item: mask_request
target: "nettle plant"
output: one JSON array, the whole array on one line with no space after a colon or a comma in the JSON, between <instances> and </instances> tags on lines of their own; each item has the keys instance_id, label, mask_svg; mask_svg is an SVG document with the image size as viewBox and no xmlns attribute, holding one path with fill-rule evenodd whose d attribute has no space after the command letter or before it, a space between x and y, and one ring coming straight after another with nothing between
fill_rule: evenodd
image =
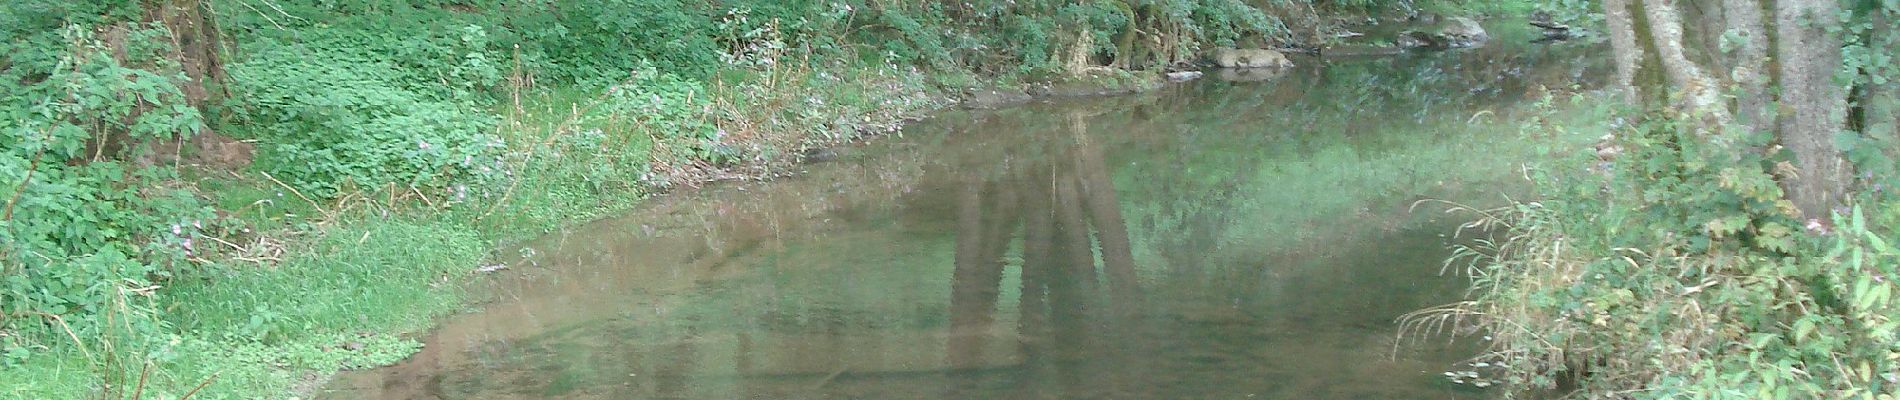
<instances>
[{"instance_id":1,"label":"nettle plant","mask_svg":"<svg viewBox=\"0 0 1900 400\"><path fill-rule=\"evenodd\" d=\"M627 80L606 90L606 100L588 117L605 122L599 125L623 127L649 136L665 158L657 161L672 163L699 161L722 163L732 161L736 154L722 142L723 132L714 125L710 113L712 98L704 83L659 71L647 64L633 70Z\"/></svg>"},{"instance_id":2,"label":"nettle plant","mask_svg":"<svg viewBox=\"0 0 1900 400\"><path fill-rule=\"evenodd\" d=\"M106 328L104 315L150 315L135 300L149 294L196 251L195 241L212 214L187 188L165 183L178 179L172 170L148 157L153 144L182 141L202 129L202 119L176 84L184 79L165 55L164 41L147 39L166 34L159 26L129 24L110 27L72 24L56 29L0 44L6 68L0 70L0 202L0 330L58 333L70 328L79 337L98 337ZM28 337L49 338L69 335L11 335L0 339L9 360L16 360L47 343L26 343ZM121 317L118 329L157 323L149 318ZM130 38L122 41L104 41L99 32Z\"/></svg>"},{"instance_id":3,"label":"nettle plant","mask_svg":"<svg viewBox=\"0 0 1900 400\"><path fill-rule=\"evenodd\" d=\"M354 189L428 189L489 182L495 178L492 166L505 145L492 133L496 118L469 105L410 89L405 83L410 72L392 60L363 52L282 44L251 54L247 60L228 66L236 99L231 108L249 134L262 142L258 165L314 196L332 197ZM494 72L464 67L486 65L483 58L470 56L452 64L444 70L488 76Z\"/></svg>"}]
</instances>

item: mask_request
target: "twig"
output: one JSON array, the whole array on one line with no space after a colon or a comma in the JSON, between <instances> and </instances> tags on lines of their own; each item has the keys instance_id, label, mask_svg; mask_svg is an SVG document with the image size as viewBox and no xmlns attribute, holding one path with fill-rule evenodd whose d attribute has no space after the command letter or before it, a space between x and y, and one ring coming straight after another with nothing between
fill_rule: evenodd
<instances>
[{"instance_id":1,"label":"twig","mask_svg":"<svg viewBox=\"0 0 1900 400\"><path fill-rule=\"evenodd\" d=\"M15 205L22 196L27 187L30 183L41 162L47 146L43 143L36 153L24 177L14 193L6 203L3 211L0 211L0 221L7 221L11 219ZM46 135L50 137L50 132Z\"/></svg>"},{"instance_id":2,"label":"twig","mask_svg":"<svg viewBox=\"0 0 1900 400\"><path fill-rule=\"evenodd\" d=\"M840 365L838 369L832 372L811 386L810 390L816 391L821 389L841 375L849 369L849 365Z\"/></svg>"},{"instance_id":3,"label":"twig","mask_svg":"<svg viewBox=\"0 0 1900 400\"><path fill-rule=\"evenodd\" d=\"M314 207L327 218L331 216L329 212L318 203L303 194L293 187L275 178L267 172L263 171L258 171L264 176L271 181L290 191L298 197L302 199Z\"/></svg>"},{"instance_id":4,"label":"twig","mask_svg":"<svg viewBox=\"0 0 1900 400\"><path fill-rule=\"evenodd\" d=\"M138 400L142 398L142 392L148 377L152 363L148 361L142 367L138 382L132 395L131 400Z\"/></svg>"},{"instance_id":5,"label":"twig","mask_svg":"<svg viewBox=\"0 0 1900 400\"><path fill-rule=\"evenodd\" d=\"M418 196L432 209L438 208L434 202L427 196L421 192L414 185L409 185L408 188L414 193Z\"/></svg>"},{"instance_id":6,"label":"twig","mask_svg":"<svg viewBox=\"0 0 1900 400\"><path fill-rule=\"evenodd\" d=\"M181 400L187 400L217 379L221 373L214 373L214 374L179 398Z\"/></svg>"},{"instance_id":7,"label":"twig","mask_svg":"<svg viewBox=\"0 0 1900 400\"><path fill-rule=\"evenodd\" d=\"M69 337L80 350L85 357L92 363L96 364L98 361L86 346L82 340L78 337L63 318L57 315L42 312L28 311L19 314L26 315L33 315L51 319L58 323Z\"/></svg>"},{"instance_id":8,"label":"twig","mask_svg":"<svg viewBox=\"0 0 1900 400\"><path fill-rule=\"evenodd\" d=\"M578 124L580 119L586 112L590 112L597 106L605 102L607 96L627 86L631 85L636 77L631 77L597 95L583 108L571 105L570 115L561 122L553 126L547 136L541 140L539 144L530 148L520 164L524 169L530 166L542 149L550 146L568 130ZM503 196L474 220L478 222L493 214L508 202L517 188L524 178L516 177L504 191Z\"/></svg>"}]
</instances>

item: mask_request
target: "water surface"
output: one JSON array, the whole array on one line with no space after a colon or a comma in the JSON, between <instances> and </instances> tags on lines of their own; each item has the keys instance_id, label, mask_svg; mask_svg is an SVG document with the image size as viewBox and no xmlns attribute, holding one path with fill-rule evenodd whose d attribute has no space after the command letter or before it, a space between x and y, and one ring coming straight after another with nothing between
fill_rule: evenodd
<instances>
[{"instance_id":1,"label":"water surface","mask_svg":"<svg viewBox=\"0 0 1900 400\"><path fill-rule=\"evenodd\" d=\"M428 337L426 350L397 366L346 374L319 393L326 398L417 399L655 399L824 398L1169 399L1173 398L1348 399L1450 399L1483 397L1483 390L1449 382L1440 375L1484 345L1430 334L1401 335L1393 319L1409 311L1459 299L1465 279L1438 274L1455 217L1408 210L1420 198L1496 201L1524 155L1516 130L1542 85L1568 85L1589 75L1577 51L1506 45L1498 49L1323 62L1312 60L1285 74L1222 75L1144 95L1037 103L1000 111L949 111L809 169L800 176L766 183L738 183L656 200L628 215L576 227L527 244L523 259L495 277L479 312L450 318Z\"/></svg>"}]
</instances>

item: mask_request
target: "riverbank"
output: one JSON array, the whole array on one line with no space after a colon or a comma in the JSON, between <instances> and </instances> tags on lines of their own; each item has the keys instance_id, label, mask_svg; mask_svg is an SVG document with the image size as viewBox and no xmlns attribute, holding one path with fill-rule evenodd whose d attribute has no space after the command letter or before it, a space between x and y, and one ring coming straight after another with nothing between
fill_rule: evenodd
<instances>
[{"instance_id":1,"label":"riverbank","mask_svg":"<svg viewBox=\"0 0 1900 400\"><path fill-rule=\"evenodd\" d=\"M1437 275L1446 225L1430 205L1408 214L1414 195L1489 204L1534 142L1511 140L1528 102L1537 98L1534 82L1566 82L1572 52L1525 58L1503 51L1354 61L1292 70L1279 81L1196 82L1148 94L1090 100L1045 102L991 111L948 111L867 146L841 149L838 159L781 182L729 184L691 195L652 201L624 215L544 237L528 245L534 255L495 284L496 298L477 300L482 311L446 318L421 354L394 367L349 373L321 391L328 398L506 397L615 398L985 398L1013 392L1084 398L1108 393L1145 398L1206 398L1331 393L1344 397L1415 397L1397 393L1461 391L1433 370L1471 353L1420 358L1443 340L1420 338L1404 347L1403 365L1390 362L1395 316L1416 307L1456 298L1462 279ZM1146 301L1125 311L1142 317L1058 324L1050 328L1115 326L1083 332L1038 330L1022 308L1037 290L1017 289L1046 246L1008 229L971 231L972 224L1031 223L1044 204L1090 216L1089 204L1117 204L1121 214L1091 228L1105 238L1124 224L1132 249L1104 240L1103 257L1128 249ZM978 315L993 316L992 352L964 354L966 342L938 342ZM1052 373L1007 353L1093 343L1071 354L1105 362L1055 362ZM1085 319L1102 304L1051 292L1053 314ZM980 280L958 279L975 259L1005 263L994 292ZM1116 369L1131 377L1120 386L1062 387L1070 371L1087 380ZM1075 182L1083 201L1055 201L1034 191L1048 182ZM1133 357L1154 363L1109 362L1102 348L1167 350ZM960 244L989 241L1026 243L996 256ZM1498 63L1557 74L1497 74L1484 68ZM1338 96L1374 78L1387 83L1380 92ZM963 356L986 369L935 373ZM974 293L997 293L995 306L970 306ZM1235 384L1179 384L1231 380Z\"/></svg>"},{"instance_id":2,"label":"riverbank","mask_svg":"<svg viewBox=\"0 0 1900 400\"><path fill-rule=\"evenodd\" d=\"M952 104L952 98L995 89L1050 95L1108 94L1156 86L1160 73L1064 64L1116 64L1101 56L1140 47L1086 45L1095 36L1137 29L1103 24L1095 31L1061 32L1055 15L1027 14L1011 29L1052 29L1035 38L1003 37L993 21L968 23L923 9L864 10L864 4L760 4L711 11L661 1L622 9L582 2L557 10L511 10L506 3L451 7L284 2L289 10L214 15L236 38L222 61L221 101L191 101L192 87L114 74L126 69L174 73L165 62L125 58L122 37L163 37L167 30L61 17L30 33L40 57L5 68L26 87L4 87L13 97L62 99L73 104L16 131L61 132L43 143L9 136L6 143L39 143L51 164L29 148L0 157L21 214L8 201L6 244L8 286L0 320L0 396L24 398L253 398L305 393L337 369L373 367L400 360L421 346L413 336L463 306L465 284L515 256L496 252L507 244L632 207L647 197L716 181L783 176L804 159L824 159L824 148L895 130L902 122ZM1203 11L1208 37L1158 37L1156 41L1185 49L1213 40L1270 40L1257 10L1233 3ZM119 152L92 139L127 133L150 134ZM989 52L953 50L935 32L945 30L956 40L977 40ZM1189 51L1143 53L1162 66L1199 56ZM174 146L174 159L138 153L145 146ZM629 43L627 32L668 34L654 41ZM216 144L187 157L178 149L202 140ZM150 90L130 103L117 92ZM556 21L499 18L523 13ZM72 76L55 67L84 63ZM1154 17L1143 23L1195 23ZM67 93L74 84L102 89ZM824 21L786 17L824 14ZM1212 17L1240 15L1246 23Z\"/></svg>"},{"instance_id":3,"label":"riverbank","mask_svg":"<svg viewBox=\"0 0 1900 400\"><path fill-rule=\"evenodd\" d=\"M590 135L615 128L577 117L574 110L610 107L609 101L558 88L518 94L520 103L499 107L504 138L511 143L543 143L521 159L500 193L479 199L436 198L419 192L342 195L334 199L314 198L266 172L194 170L192 182L243 231L213 240L221 257L200 259L207 274L168 282L165 298L128 296L120 315L132 319L140 309L162 309L163 338L137 337L132 330L40 346L23 346L0 382L9 398L86 398L102 391L124 398L258 398L286 394L303 398L338 370L377 367L401 360L422 347L416 338L433 326L433 319L460 311L469 285L514 257L496 252L517 241L626 210L649 198L726 180L760 180L788 175L815 154L898 130L904 123L961 103L914 72L857 72L883 79L835 80L825 87L805 86L755 94L767 99L835 99L838 92L875 93L806 119L850 122L761 126L745 131L756 139L731 142L733 146L776 146L807 132L845 131L798 141L810 151L783 151L723 165L692 161L669 165L664 143L653 142L631 152L589 154ZM1095 78L1058 81L1067 91L1039 91L1023 99L1123 94L1159 88L1160 77L1136 78L1137 72L1115 70ZM646 158L633 164L655 163L639 182L606 182L600 164L623 164L609 157ZM734 108L739 113L766 113L763 109ZM814 76L846 72L819 71Z\"/></svg>"}]
</instances>

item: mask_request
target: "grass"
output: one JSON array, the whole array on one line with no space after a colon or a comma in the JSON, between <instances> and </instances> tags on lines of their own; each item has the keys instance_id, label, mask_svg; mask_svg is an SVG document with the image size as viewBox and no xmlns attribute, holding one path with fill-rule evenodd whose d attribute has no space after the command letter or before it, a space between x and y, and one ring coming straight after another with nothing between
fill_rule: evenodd
<instances>
[{"instance_id":1,"label":"grass","mask_svg":"<svg viewBox=\"0 0 1900 400\"><path fill-rule=\"evenodd\" d=\"M488 245L470 229L441 217L374 219L358 217L312 234L316 239L284 261L266 269L243 263L214 267L207 276L181 280L157 304L175 335L139 344L123 352L138 355L120 364L139 365L149 361L155 366L141 390L118 389L122 397L177 398L210 379L215 381L193 395L199 399L246 399L272 393L288 393L305 372L380 366L400 360L420 348L420 343L405 335L426 329L433 318L456 310L461 302L460 288L470 270L486 258ZM36 357L6 375L1 396L26 399L91 398L100 394L93 362L77 348L68 347L50 357ZM106 343L87 343L88 348L99 349Z\"/></svg>"},{"instance_id":2,"label":"grass","mask_svg":"<svg viewBox=\"0 0 1900 400\"><path fill-rule=\"evenodd\" d=\"M686 183L703 177L659 177L656 166L679 161L666 147L683 148L633 115L595 112L606 98L599 91L573 87L524 89L487 111L500 117L500 135L507 143L507 182L458 203L402 191L347 192L333 199L309 198L259 171L188 172L186 177L215 208L237 222L222 226L218 246L229 251L169 279L158 296L127 296L121 315L158 315L160 337L106 337L51 344L0 359L0 399L145 398L242 399L295 397L308 394L338 369L381 367L401 360L422 347L418 339L438 317L458 311L473 270L491 261L495 247L631 208L672 181ZM756 164L782 162L790 147L851 140L938 104L921 73L857 66L828 71L788 71L772 84L729 87L720 112L703 117L755 134L743 140L758 145Z\"/></svg>"}]
</instances>

